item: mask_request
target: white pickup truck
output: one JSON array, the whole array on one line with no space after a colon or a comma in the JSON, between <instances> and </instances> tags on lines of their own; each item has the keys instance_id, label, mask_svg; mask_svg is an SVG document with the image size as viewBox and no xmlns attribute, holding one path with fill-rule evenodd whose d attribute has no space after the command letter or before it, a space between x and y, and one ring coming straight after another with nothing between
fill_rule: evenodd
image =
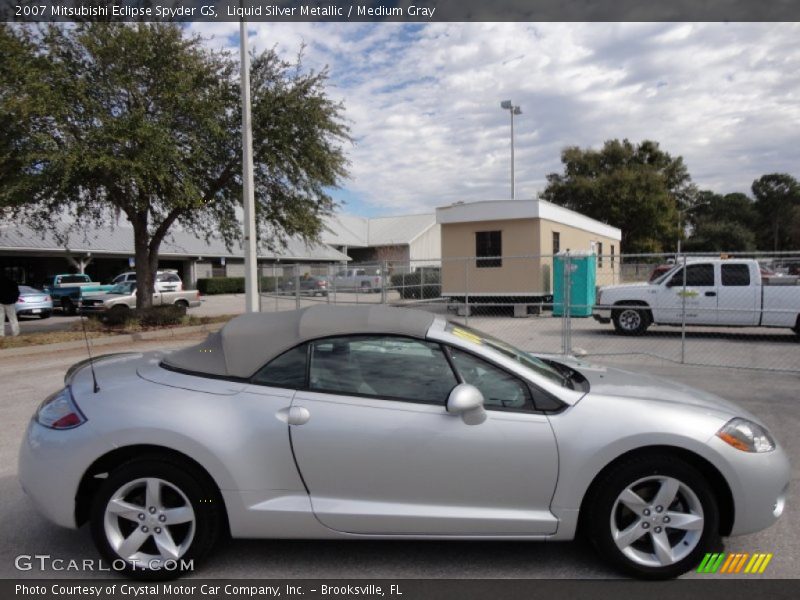
<instances>
[{"instance_id":1,"label":"white pickup truck","mask_svg":"<svg viewBox=\"0 0 800 600\"><path fill-rule=\"evenodd\" d=\"M757 261L744 259L692 259L687 262L685 275L683 264L678 263L670 270L652 282L599 287L593 314L594 319L603 323L613 322L616 332L626 335L642 335L652 324L665 325L681 325L684 319L687 325L738 327L757 327L791 328L800 336L800 286L797 278L763 278Z\"/></svg>"},{"instance_id":2,"label":"white pickup truck","mask_svg":"<svg viewBox=\"0 0 800 600\"><path fill-rule=\"evenodd\" d=\"M136 300L137 286L135 282L116 283L107 293L93 296L82 301L80 309L82 313L103 313L107 311L118 313L126 313L136 307ZM200 305L199 292L195 290L187 291L154 292L152 302L152 306L167 305L172 304L186 309Z\"/></svg>"}]
</instances>

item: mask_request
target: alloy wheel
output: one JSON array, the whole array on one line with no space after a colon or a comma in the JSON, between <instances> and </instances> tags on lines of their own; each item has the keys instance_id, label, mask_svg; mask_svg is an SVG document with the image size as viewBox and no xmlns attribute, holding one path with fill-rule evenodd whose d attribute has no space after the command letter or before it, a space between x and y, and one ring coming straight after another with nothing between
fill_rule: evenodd
<instances>
[{"instance_id":1,"label":"alloy wheel","mask_svg":"<svg viewBox=\"0 0 800 600\"><path fill-rule=\"evenodd\" d=\"M618 496L612 507L610 518L612 539L621 552L630 560L639 565L647 567L663 567L672 565L684 559L696 548L702 537L705 522L702 504L693 490L675 477L655 475L639 479L626 487Z\"/></svg>"},{"instance_id":2,"label":"alloy wheel","mask_svg":"<svg viewBox=\"0 0 800 600\"><path fill-rule=\"evenodd\" d=\"M151 569L163 566L166 561L179 559L185 555L194 538L196 527L196 515L190 501L180 489L168 481L154 477L134 479L121 486L107 502L104 515L104 532L109 545L119 557L133 564L147 564Z\"/></svg>"}]
</instances>

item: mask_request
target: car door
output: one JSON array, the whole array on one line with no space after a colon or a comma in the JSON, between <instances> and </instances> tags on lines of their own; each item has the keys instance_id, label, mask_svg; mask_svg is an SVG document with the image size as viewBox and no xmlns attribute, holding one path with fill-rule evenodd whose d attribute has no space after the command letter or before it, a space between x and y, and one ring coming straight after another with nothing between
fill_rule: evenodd
<instances>
[{"instance_id":1,"label":"car door","mask_svg":"<svg viewBox=\"0 0 800 600\"><path fill-rule=\"evenodd\" d=\"M717 287L715 283L715 265L711 263L698 263L686 265L686 276L684 288L684 273L683 268L679 268L661 287L659 291L655 319L657 323L682 323L684 309L686 323L698 325L705 324L713 325L717 323Z\"/></svg>"},{"instance_id":2,"label":"car door","mask_svg":"<svg viewBox=\"0 0 800 600\"><path fill-rule=\"evenodd\" d=\"M325 525L338 531L362 534L447 535L542 535L555 533L557 521L548 508L556 483L558 462L555 440L547 417L532 410L527 385L496 367L494 376L507 379L495 385L487 420L479 425L467 425L460 417L446 412L446 398L458 380L439 344L395 336L352 336L314 341L309 348L309 376L307 389L296 392L291 409L308 418L303 424L289 425L296 464L307 486L315 515ZM515 407L505 406L496 396L504 387ZM483 385L489 387L492 374L484 373Z\"/></svg>"},{"instance_id":3,"label":"car door","mask_svg":"<svg viewBox=\"0 0 800 600\"><path fill-rule=\"evenodd\" d=\"M717 289L718 293L719 324L730 325L755 325L759 322L758 299L759 286L752 280L750 263L720 263L720 284Z\"/></svg>"}]
</instances>

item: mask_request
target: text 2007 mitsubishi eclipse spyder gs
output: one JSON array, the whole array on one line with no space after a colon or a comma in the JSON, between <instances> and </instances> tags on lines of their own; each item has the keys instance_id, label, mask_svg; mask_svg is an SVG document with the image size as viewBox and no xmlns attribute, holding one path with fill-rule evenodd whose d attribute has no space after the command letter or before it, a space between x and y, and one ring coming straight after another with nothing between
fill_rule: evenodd
<instances>
[{"instance_id":1,"label":"text 2007 mitsubishi eclipse spyder gs","mask_svg":"<svg viewBox=\"0 0 800 600\"><path fill-rule=\"evenodd\" d=\"M496 339L422 311L379 306L345 307L322 305L296 311L238 316L198 345L169 353L131 353L95 358L96 388L88 360L70 367L63 388L44 400L30 423L20 451L19 480L38 510L53 522L73 529L88 521L101 555L134 577L166 579L203 560L223 533L243 538L571 540L580 530L617 569L641 578L671 578L688 571L722 536L752 533L772 525L782 514L791 470L784 452L757 417L716 396L663 380L570 359L540 359Z\"/></svg>"}]
</instances>

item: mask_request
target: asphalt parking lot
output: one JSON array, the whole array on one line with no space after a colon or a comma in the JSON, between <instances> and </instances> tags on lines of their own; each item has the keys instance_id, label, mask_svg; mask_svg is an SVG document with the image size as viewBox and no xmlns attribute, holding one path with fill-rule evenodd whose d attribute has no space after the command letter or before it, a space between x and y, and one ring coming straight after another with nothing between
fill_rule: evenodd
<instances>
[{"instance_id":1,"label":"asphalt parking lot","mask_svg":"<svg viewBox=\"0 0 800 600\"><path fill-rule=\"evenodd\" d=\"M288 541L246 541L227 542L203 567L197 576L235 578L251 577L274 578L321 577L422 578L600 578L615 577L584 543L436 542L405 541L401 542L361 541L346 542ZM106 573L79 573L47 570L19 572L13 562L19 554L48 554L53 558L98 558L86 528L76 532L52 526L33 510L19 487L16 477L17 448L26 424L42 399L61 384L66 367L86 356L81 348L56 353L16 356L0 353L0 381L4 382L0 403L0 497L3 503L0 518L0 578L81 577L104 577ZM800 375L794 374L682 366L649 357L615 356L603 360L669 377L732 399L761 417L785 447L796 470L785 514L777 525L760 533L726 540L726 551L775 553L764 578L800 578L796 561L800 553L800 511L797 507L797 466L800 462L800 393ZM496 329L495 335L516 331L516 337L530 336L525 346L546 334L531 320L494 318L494 328L488 319L469 319L474 326ZM103 347L102 353L131 349L140 350L181 346L196 341L197 337L188 336L184 339L130 343ZM691 574L687 577L710 577Z\"/></svg>"}]
</instances>

